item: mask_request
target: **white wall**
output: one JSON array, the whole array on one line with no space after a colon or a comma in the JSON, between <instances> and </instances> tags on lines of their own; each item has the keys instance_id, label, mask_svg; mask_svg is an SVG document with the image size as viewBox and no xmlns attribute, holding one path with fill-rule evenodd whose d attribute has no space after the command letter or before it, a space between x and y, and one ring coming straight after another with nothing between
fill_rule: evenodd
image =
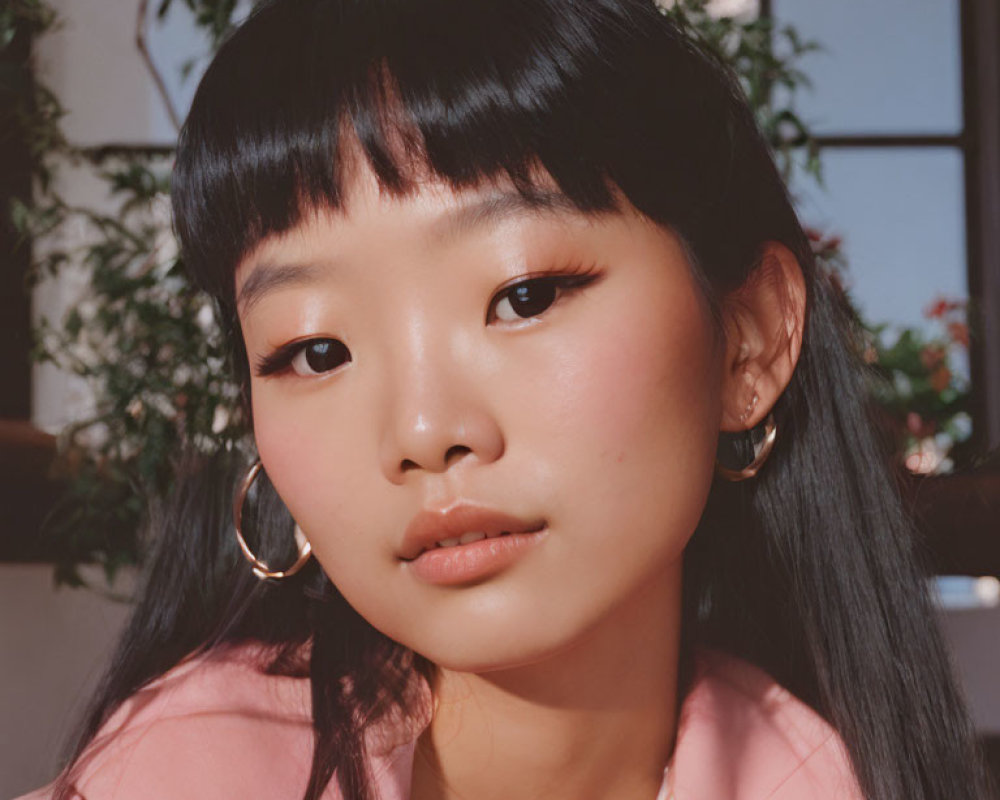
<instances>
[{"instance_id":1,"label":"white wall","mask_svg":"<svg viewBox=\"0 0 1000 800\"><path fill-rule=\"evenodd\" d=\"M144 145L174 143L176 134L150 74L141 59L135 41L139 3L135 0L48 0L62 18L61 26L38 42L36 53L39 70L68 111L61 124L70 143L83 147L100 146L111 142ZM186 60L206 54L209 44L197 30L182 0L175 0L164 24L157 23L153 13L160 2L150 2L146 30L152 57L182 114L191 100L198 72L187 82L181 80L180 69Z\"/></svg>"},{"instance_id":2,"label":"white wall","mask_svg":"<svg viewBox=\"0 0 1000 800\"><path fill-rule=\"evenodd\" d=\"M54 90L67 112L61 123L69 143L88 149L111 144L169 146L176 140L176 131L152 77L135 44L139 0L49 0L62 19L58 27L35 44L36 66L43 80ZM198 31L182 0L176 0L164 24L155 19L156 1L149 4L146 28L149 49L180 117L186 112L210 47L207 38ZM91 407L91 391L82 381L47 364L34 367L32 383L32 422L41 429L55 434L71 421L85 417ZM68 203L107 211L113 203L98 168L86 163L74 164L59 164L55 187ZM57 322L69 308L79 302L86 288L85 274L69 268L56 280L43 281L33 294L33 315L36 325L43 317ZM36 249L57 248L71 250L84 244L86 233L82 225L70 225L56 238L36 243ZM187 80L181 79L181 66L192 58L198 65Z\"/></svg>"},{"instance_id":3,"label":"white wall","mask_svg":"<svg viewBox=\"0 0 1000 800\"><path fill-rule=\"evenodd\" d=\"M0 798L6 800L49 782L55 776L62 751L106 662L113 643L121 629L129 608L89 590L53 589L51 565L0 564Z\"/></svg>"},{"instance_id":4,"label":"white wall","mask_svg":"<svg viewBox=\"0 0 1000 800\"><path fill-rule=\"evenodd\" d=\"M942 630L951 646L956 668L965 691L974 722L982 733L1000 737L1000 608L983 608L950 611L940 614Z\"/></svg>"}]
</instances>

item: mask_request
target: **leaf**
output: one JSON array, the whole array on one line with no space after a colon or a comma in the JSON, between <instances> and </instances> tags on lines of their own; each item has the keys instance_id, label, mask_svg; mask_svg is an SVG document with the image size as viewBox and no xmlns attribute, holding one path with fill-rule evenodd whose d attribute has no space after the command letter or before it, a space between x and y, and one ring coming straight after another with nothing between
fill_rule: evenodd
<instances>
[{"instance_id":1,"label":"leaf","mask_svg":"<svg viewBox=\"0 0 1000 800\"><path fill-rule=\"evenodd\" d=\"M66 563L60 562L56 564L53 578L55 587L65 586L71 588L78 588L86 586L85 582L79 574L77 563Z\"/></svg>"},{"instance_id":2,"label":"leaf","mask_svg":"<svg viewBox=\"0 0 1000 800\"><path fill-rule=\"evenodd\" d=\"M83 327L83 320L77 308L72 308L66 315L64 321L63 328L69 337L74 339L78 337Z\"/></svg>"},{"instance_id":3,"label":"leaf","mask_svg":"<svg viewBox=\"0 0 1000 800\"><path fill-rule=\"evenodd\" d=\"M11 24L7 20L3 20L0 24L0 50L5 49L12 43L17 33L17 29Z\"/></svg>"}]
</instances>

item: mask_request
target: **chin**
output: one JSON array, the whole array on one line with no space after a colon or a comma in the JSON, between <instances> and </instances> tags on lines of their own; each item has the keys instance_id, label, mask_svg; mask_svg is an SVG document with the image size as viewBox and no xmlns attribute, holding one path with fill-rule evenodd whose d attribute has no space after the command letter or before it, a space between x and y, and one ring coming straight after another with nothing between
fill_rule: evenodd
<instances>
[{"instance_id":1,"label":"chin","mask_svg":"<svg viewBox=\"0 0 1000 800\"><path fill-rule=\"evenodd\" d=\"M568 620L552 614L541 615L535 611L526 616L513 613L502 614L502 621L481 619L475 620L465 619L452 624L442 621L427 630L409 630L409 635L396 639L440 667L451 671L482 674L507 670L538 664L561 654L583 641L596 624L581 620Z\"/></svg>"},{"instance_id":2,"label":"chin","mask_svg":"<svg viewBox=\"0 0 1000 800\"><path fill-rule=\"evenodd\" d=\"M434 648L419 653L441 668L456 672L483 674L499 672L540 663L558 652L563 648L555 647L531 646L524 642L494 642L465 642L459 647L442 648L440 652L433 652Z\"/></svg>"}]
</instances>

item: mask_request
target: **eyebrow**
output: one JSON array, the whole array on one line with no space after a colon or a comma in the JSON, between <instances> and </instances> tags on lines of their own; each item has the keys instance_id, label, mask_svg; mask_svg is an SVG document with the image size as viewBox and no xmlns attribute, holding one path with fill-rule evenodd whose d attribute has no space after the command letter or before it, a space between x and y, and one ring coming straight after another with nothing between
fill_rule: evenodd
<instances>
[{"instance_id":1,"label":"eyebrow","mask_svg":"<svg viewBox=\"0 0 1000 800\"><path fill-rule=\"evenodd\" d=\"M305 285L317 281L321 269L316 264L273 264L264 262L255 266L241 287L236 299L236 304L240 313L244 315L267 294L281 287Z\"/></svg>"}]
</instances>

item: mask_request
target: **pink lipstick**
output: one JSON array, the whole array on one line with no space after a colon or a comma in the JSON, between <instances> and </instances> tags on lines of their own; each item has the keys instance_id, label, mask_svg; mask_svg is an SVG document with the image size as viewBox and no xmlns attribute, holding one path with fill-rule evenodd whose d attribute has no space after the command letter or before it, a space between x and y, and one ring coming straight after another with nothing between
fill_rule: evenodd
<instances>
[{"instance_id":1,"label":"pink lipstick","mask_svg":"<svg viewBox=\"0 0 1000 800\"><path fill-rule=\"evenodd\" d=\"M547 525L543 519L524 519L479 506L460 504L441 511L423 511L417 514L407 527L399 557L421 579L437 585L455 585L482 580L505 569L541 540Z\"/></svg>"}]
</instances>

